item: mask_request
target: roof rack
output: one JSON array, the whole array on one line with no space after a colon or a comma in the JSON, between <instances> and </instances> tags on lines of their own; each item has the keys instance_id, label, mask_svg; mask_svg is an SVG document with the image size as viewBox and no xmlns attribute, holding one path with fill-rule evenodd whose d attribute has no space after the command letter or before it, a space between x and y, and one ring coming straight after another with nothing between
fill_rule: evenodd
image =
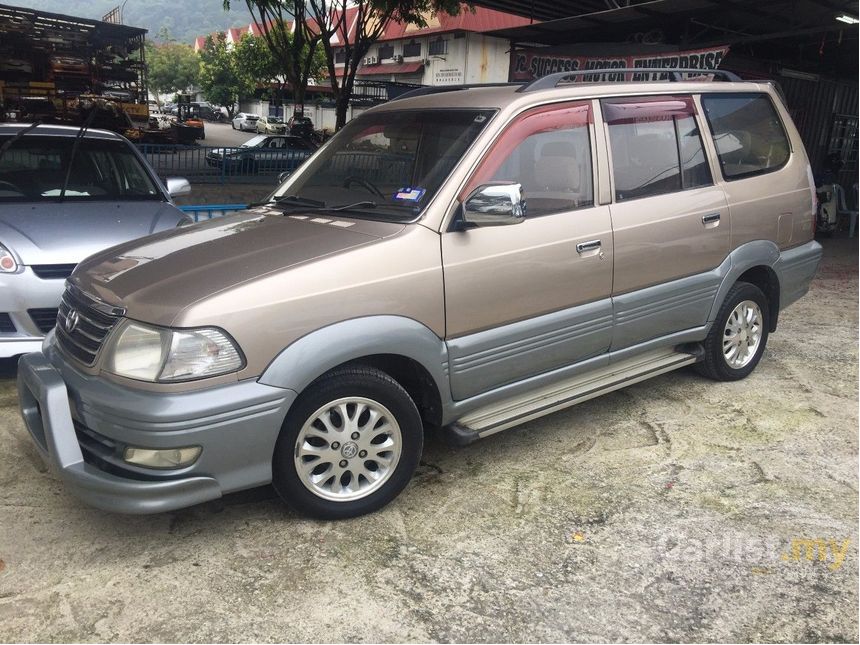
<instances>
[{"instance_id":1,"label":"roof rack","mask_svg":"<svg viewBox=\"0 0 860 645\"><path fill-rule=\"evenodd\" d=\"M497 83L465 84L461 85L429 86L416 88L403 93L388 102L395 101L406 98L410 98L439 93L469 89L476 88L493 87L516 86L522 85L522 82L499 82Z\"/></svg>"},{"instance_id":2,"label":"roof rack","mask_svg":"<svg viewBox=\"0 0 860 645\"><path fill-rule=\"evenodd\" d=\"M564 79L575 76L601 76L607 74L632 73L656 73L668 75L668 80L675 82L680 82L684 80L681 74L689 74L722 76L728 82L739 82L743 80L731 71L712 69L670 68L604 68L602 69L594 69L560 72L547 75L536 79L520 87L516 92L528 92L555 88Z\"/></svg>"}]
</instances>

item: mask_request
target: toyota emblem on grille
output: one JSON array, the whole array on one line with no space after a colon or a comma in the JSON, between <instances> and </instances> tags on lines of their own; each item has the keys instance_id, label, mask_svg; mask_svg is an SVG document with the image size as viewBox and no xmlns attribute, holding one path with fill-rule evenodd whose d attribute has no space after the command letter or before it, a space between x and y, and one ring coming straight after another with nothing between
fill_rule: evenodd
<instances>
[{"instance_id":1,"label":"toyota emblem on grille","mask_svg":"<svg viewBox=\"0 0 860 645\"><path fill-rule=\"evenodd\" d=\"M79 315L77 311L71 308L67 313L64 320L64 327L67 332L71 333L76 329L79 322Z\"/></svg>"}]
</instances>

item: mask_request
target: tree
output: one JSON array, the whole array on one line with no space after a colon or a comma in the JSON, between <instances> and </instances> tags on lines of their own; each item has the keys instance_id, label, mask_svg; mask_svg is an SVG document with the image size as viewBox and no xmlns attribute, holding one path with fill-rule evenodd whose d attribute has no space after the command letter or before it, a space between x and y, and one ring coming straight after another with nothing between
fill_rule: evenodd
<instances>
[{"instance_id":1,"label":"tree","mask_svg":"<svg viewBox=\"0 0 860 645\"><path fill-rule=\"evenodd\" d=\"M304 105L304 99L309 80L319 73L324 65L318 48L320 35L302 27L307 23L307 2L290 0L245 0L246 5L271 54L273 65L277 70L276 77L282 77L292 88L294 102L300 105ZM223 8L229 11L232 0L222 0Z\"/></svg>"},{"instance_id":2,"label":"tree","mask_svg":"<svg viewBox=\"0 0 860 645\"><path fill-rule=\"evenodd\" d=\"M148 42L146 46L147 76L149 90L153 92L156 101L160 107L159 94L183 92L197 84L200 70L200 62L199 58L191 46L174 42L168 42L157 44Z\"/></svg>"},{"instance_id":3,"label":"tree","mask_svg":"<svg viewBox=\"0 0 860 645\"><path fill-rule=\"evenodd\" d=\"M336 129L341 128L345 124L348 107L353 91L355 76L361 61L367 54L370 48L383 34L390 21L426 26L426 18L438 12L443 12L453 15L459 14L461 7L459 0L356 0L352 2L345 0L305 0L311 20L304 23L304 28L309 32L319 33L325 54L329 78L336 106ZM338 80L335 64L335 47L332 43L335 38L338 46L343 53L344 75Z\"/></svg>"},{"instance_id":4,"label":"tree","mask_svg":"<svg viewBox=\"0 0 860 645\"><path fill-rule=\"evenodd\" d=\"M255 22L275 58L283 62L286 80L303 96L310 75L308 71L316 47L322 43L328 75L336 105L336 125L338 129L344 125L358 67L371 46L381 37L390 20L426 26L426 18L440 11L456 15L462 10L460 0L245 0ZM335 62L335 46L343 52L344 74L338 79ZM293 38L288 41L284 36L287 31L274 29L272 25L287 25L290 18L294 21ZM225 9L229 9L232 0L221 0ZM331 44L336 37L337 45Z\"/></svg>"},{"instance_id":5,"label":"tree","mask_svg":"<svg viewBox=\"0 0 860 645\"><path fill-rule=\"evenodd\" d=\"M203 48L200 52L200 73L199 84L204 97L213 104L224 106L227 110L229 119L232 118L240 98L253 92L254 84L250 75L241 68L234 52L227 48L226 36L223 33L207 37Z\"/></svg>"},{"instance_id":6,"label":"tree","mask_svg":"<svg viewBox=\"0 0 860 645\"><path fill-rule=\"evenodd\" d=\"M288 80L288 72L283 63L283 59L275 55L265 38L246 33L235 47L234 51L239 68L251 78L257 84L268 85L275 84L282 96L284 87ZM303 74L307 74L309 78L317 77L325 67L325 60L320 49L313 52L307 51L301 54L306 59L303 63ZM302 85L293 87L293 99L298 104L303 104L307 80ZM276 37L280 43L293 38L291 34L286 33ZM283 30L283 26L273 28Z\"/></svg>"}]
</instances>

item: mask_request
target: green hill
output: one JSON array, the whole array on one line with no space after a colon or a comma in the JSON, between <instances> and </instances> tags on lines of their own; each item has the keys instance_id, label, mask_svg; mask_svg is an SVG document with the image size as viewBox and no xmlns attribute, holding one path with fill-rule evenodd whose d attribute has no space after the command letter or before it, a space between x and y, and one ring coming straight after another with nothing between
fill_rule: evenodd
<instances>
[{"instance_id":1,"label":"green hill","mask_svg":"<svg viewBox=\"0 0 860 645\"><path fill-rule=\"evenodd\" d=\"M223 11L221 0L128 0L125 5L123 20L124 24L149 29L148 38L155 38L162 28L167 28L172 38L180 42L191 44L196 36L224 30L229 27L248 25L252 21L243 2L236 2L230 12ZM115 7L122 4L122 0L0 0L4 4L93 19L100 19Z\"/></svg>"}]
</instances>

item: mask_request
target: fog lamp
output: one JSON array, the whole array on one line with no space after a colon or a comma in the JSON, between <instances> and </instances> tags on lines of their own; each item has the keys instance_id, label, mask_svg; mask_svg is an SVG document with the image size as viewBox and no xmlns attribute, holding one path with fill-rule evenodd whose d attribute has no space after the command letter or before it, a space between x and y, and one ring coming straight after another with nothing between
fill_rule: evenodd
<instances>
[{"instance_id":1,"label":"fog lamp","mask_svg":"<svg viewBox=\"0 0 860 645\"><path fill-rule=\"evenodd\" d=\"M135 447L130 446L125 449L123 457L127 463L149 468L164 469L172 469L184 467L193 464L202 452L202 446L194 446L178 448L154 449Z\"/></svg>"}]
</instances>

